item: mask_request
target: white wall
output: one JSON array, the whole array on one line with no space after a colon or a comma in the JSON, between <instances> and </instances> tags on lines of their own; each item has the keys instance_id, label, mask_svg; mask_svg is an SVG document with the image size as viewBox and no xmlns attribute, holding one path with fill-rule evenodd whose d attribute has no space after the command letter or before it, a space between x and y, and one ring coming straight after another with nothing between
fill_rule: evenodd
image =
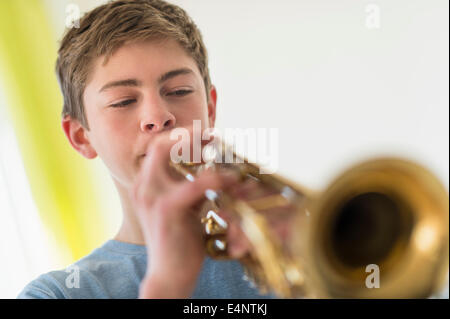
<instances>
[{"instance_id":1,"label":"white wall","mask_svg":"<svg viewBox=\"0 0 450 319\"><path fill-rule=\"evenodd\" d=\"M380 154L400 155L415 159L428 166L437 173L448 188L449 164L448 49L448 1L436 0L356 1L352 0L254 1L173 1L187 9L202 31L210 54L212 79L218 88L218 126L223 127L229 126L248 127L278 127L280 131L280 171L311 187L320 188L325 186L329 179L343 168L361 159ZM368 4L376 4L380 11L380 29L366 28L366 20L371 12L365 13Z\"/></svg>"}]
</instances>

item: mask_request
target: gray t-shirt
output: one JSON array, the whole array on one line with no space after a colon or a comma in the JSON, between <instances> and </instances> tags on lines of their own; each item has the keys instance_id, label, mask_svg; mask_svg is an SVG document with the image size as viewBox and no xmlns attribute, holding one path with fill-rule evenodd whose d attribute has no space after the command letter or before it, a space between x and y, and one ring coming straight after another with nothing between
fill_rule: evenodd
<instances>
[{"instance_id":1,"label":"gray t-shirt","mask_svg":"<svg viewBox=\"0 0 450 319\"><path fill-rule=\"evenodd\" d=\"M114 240L110 240L66 269L49 272L40 276L28 284L20 293L17 298L38 299L77 299L98 298L133 299L138 297L140 283L145 274L147 263L147 254L146 247ZM236 261L217 261L207 257L205 260L192 298L274 298L274 295L262 295L249 282L244 279L244 272L240 263ZM180 271L184 271L180 265Z\"/></svg>"}]
</instances>

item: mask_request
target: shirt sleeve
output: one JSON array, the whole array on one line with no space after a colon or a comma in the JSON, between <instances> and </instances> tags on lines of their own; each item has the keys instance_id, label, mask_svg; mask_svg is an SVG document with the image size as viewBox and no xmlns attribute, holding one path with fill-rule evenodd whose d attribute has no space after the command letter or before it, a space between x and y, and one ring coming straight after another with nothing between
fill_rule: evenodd
<instances>
[{"instance_id":1,"label":"shirt sleeve","mask_svg":"<svg viewBox=\"0 0 450 319\"><path fill-rule=\"evenodd\" d=\"M17 299L67 299L63 292L59 286L58 282L51 277L46 274L39 277L28 284L27 284L17 297Z\"/></svg>"}]
</instances>

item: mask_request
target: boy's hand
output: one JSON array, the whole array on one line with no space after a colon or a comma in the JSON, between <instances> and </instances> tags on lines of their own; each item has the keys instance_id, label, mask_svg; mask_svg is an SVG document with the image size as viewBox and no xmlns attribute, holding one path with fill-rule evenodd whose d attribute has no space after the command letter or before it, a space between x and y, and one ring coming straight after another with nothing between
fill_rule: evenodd
<instances>
[{"instance_id":1,"label":"boy's hand","mask_svg":"<svg viewBox=\"0 0 450 319\"><path fill-rule=\"evenodd\" d=\"M190 297L193 291L205 257L205 247L201 225L198 213L190 208L203 198L207 189L217 190L227 187L238 180L234 175L225 175L207 171L200 173L193 182L185 180L177 180L170 172L169 164L171 147L179 141L169 140L169 132L165 132L155 138L142 161L140 173L132 190L132 197L148 250L148 259L147 272L140 288L140 298L185 298Z\"/></svg>"}]
</instances>

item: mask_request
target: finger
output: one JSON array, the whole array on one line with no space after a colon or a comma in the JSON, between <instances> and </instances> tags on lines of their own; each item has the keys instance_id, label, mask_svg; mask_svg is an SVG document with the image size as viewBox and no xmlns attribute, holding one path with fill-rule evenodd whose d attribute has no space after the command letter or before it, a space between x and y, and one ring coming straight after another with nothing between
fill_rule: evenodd
<instances>
[{"instance_id":1,"label":"finger","mask_svg":"<svg viewBox=\"0 0 450 319\"><path fill-rule=\"evenodd\" d=\"M145 158L143 162L143 177L146 181L151 175L159 173L164 173L164 170L167 170L168 165L171 154L170 152L171 148L179 141L172 139L169 131L162 133L156 137L152 142L147 149Z\"/></svg>"},{"instance_id":2,"label":"finger","mask_svg":"<svg viewBox=\"0 0 450 319\"><path fill-rule=\"evenodd\" d=\"M175 163L184 162L202 163L202 148L211 141L207 138L203 139L201 133L195 131L191 125L190 127L176 128L158 135L148 148L146 154L146 158L143 164L149 171L145 174L150 174L160 172L166 173L171 171L168 167L169 160ZM161 167L165 167L165 170L161 171Z\"/></svg>"},{"instance_id":3,"label":"finger","mask_svg":"<svg viewBox=\"0 0 450 319\"><path fill-rule=\"evenodd\" d=\"M194 130L192 126L185 128L181 128L185 131L181 136L184 140L182 145L183 147L183 152L186 151L186 154L177 154L179 155L172 153L171 160L175 162L175 160L181 158L183 162L198 163L198 164L206 162L205 155L208 157L208 160L214 160L214 157L210 159L211 155L210 151L204 155L204 149L207 145L213 148L209 150L217 149L218 144L220 140L217 136L208 134L204 134L198 130Z\"/></svg>"},{"instance_id":4,"label":"finger","mask_svg":"<svg viewBox=\"0 0 450 319\"><path fill-rule=\"evenodd\" d=\"M178 141L170 136L170 131L162 133L156 137L149 146L142 164L140 180L141 188L145 189L149 192L158 193L162 192L173 184L176 175L172 174L169 167L169 163L171 156L171 150L176 143L188 144L190 141Z\"/></svg>"},{"instance_id":5,"label":"finger","mask_svg":"<svg viewBox=\"0 0 450 319\"><path fill-rule=\"evenodd\" d=\"M157 196L169 187L170 180L165 172L168 163L164 159L170 147L170 141L168 137L168 133L164 132L159 135L153 140L151 145L147 149L144 159L142 160L140 172L137 177L132 191L132 195L139 205L149 206Z\"/></svg>"},{"instance_id":6,"label":"finger","mask_svg":"<svg viewBox=\"0 0 450 319\"><path fill-rule=\"evenodd\" d=\"M249 253L251 249L251 244L247 237L242 230L237 221L232 221L228 223L227 234L227 238L228 252L229 256L235 259L239 259L243 257Z\"/></svg>"},{"instance_id":7,"label":"finger","mask_svg":"<svg viewBox=\"0 0 450 319\"><path fill-rule=\"evenodd\" d=\"M277 191L260 182L256 181L252 179L247 179L242 183L240 183L237 187L230 190L232 195L238 198L245 200L251 200L259 198L277 193Z\"/></svg>"},{"instance_id":8,"label":"finger","mask_svg":"<svg viewBox=\"0 0 450 319\"><path fill-rule=\"evenodd\" d=\"M258 189L259 185L258 186L258 182L255 181L250 179L246 179L246 180L235 188L231 190L231 194L236 197L242 199L248 199L253 192Z\"/></svg>"},{"instance_id":9,"label":"finger","mask_svg":"<svg viewBox=\"0 0 450 319\"><path fill-rule=\"evenodd\" d=\"M164 132L155 137L151 144L147 149L145 157L142 162L141 172L138 177L133 190L133 196L140 202L151 204L153 200L168 189L173 187L181 180L185 178L169 167L169 161L176 157L177 150L184 152L188 149L187 154L192 156L185 161L193 160L193 150L199 148L201 154L201 147L209 141L208 139L204 140L199 144L194 142L192 126L187 128L179 128L179 134L172 134L174 130Z\"/></svg>"},{"instance_id":10,"label":"finger","mask_svg":"<svg viewBox=\"0 0 450 319\"><path fill-rule=\"evenodd\" d=\"M175 211L179 210L184 211L196 204L200 199L205 198L205 191L215 191L229 187L238 181L238 177L236 175L228 173L218 173L210 171L203 171L193 182L186 181L178 185L169 198L173 204L173 210Z\"/></svg>"}]
</instances>

